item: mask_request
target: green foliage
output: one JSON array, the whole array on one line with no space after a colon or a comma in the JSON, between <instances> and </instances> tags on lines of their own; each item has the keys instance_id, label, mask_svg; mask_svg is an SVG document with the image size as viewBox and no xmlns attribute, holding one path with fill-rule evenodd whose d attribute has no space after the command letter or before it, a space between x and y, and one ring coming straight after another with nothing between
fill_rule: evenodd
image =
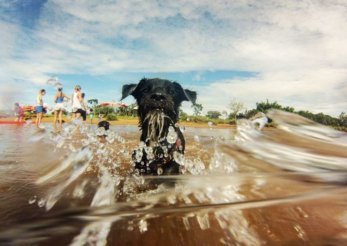
<instances>
[{"instance_id":1,"label":"green foliage","mask_svg":"<svg viewBox=\"0 0 347 246\"><path fill-rule=\"evenodd\" d=\"M249 119L250 118L254 117L259 111L256 109L250 109L252 110L247 110L244 114L245 118Z\"/></svg>"},{"instance_id":2,"label":"green foliage","mask_svg":"<svg viewBox=\"0 0 347 246\"><path fill-rule=\"evenodd\" d=\"M120 120L136 120L139 118L136 116L123 116L117 115L117 119Z\"/></svg>"},{"instance_id":3,"label":"green foliage","mask_svg":"<svg viewBox=\"0 0 347 246\"><path fill-rule=\"evenodd\" d=\"M258 103L257 101L256 106L256 110L260 112L266 113L269 109L276 109L283 110L282 106L277 103L276 101L271 103L270 103L268 99L267 98L266 102L262 102Z\"/></svg>"},{"instance_id":4,"label":"green foliage","mask_svg":"<svg viewBox=\"0 0 347 246\"><path fill-rule=\"evenodd\" d=\"M179 120L182 121L187 121L188 115L189 114L185 113L182 109L179 109Z\"/></svg>"},{"instance_id":5,"label":"green foliage","mask_svg":"<svg viewBox=\"0 0 347 246\"><path fill-rule=\"evenodd\" d=\"M107 115L106 118L108 121L114 121L118 120L116 114L112 113L111 113Z\"/></svg>"},{"instance_id":6,"label":"green foliage","mask_svg":"<svg viewBox=\"0 0 347 246\"><path fill-rule=\"evenodd\" d=\"M98 99L90 99L87 101L90 105L91 103L94 107L95 106L98 104Z\"/></svg>"},{"instance_id":7,"label":"green foliage","mask_svg":"<svg viewBox=\"0 0 347 246\"><path fill-rule=\"evenodd\" d=\"M194 115L197 116L201 115L201 113L203 109L203 108L202 104L194 104L190 107L192 107L194 111Z\"/></svg>"},{"instance_id":8,"label":"green foliage","mask_svg":"<svg viewBox=\"0 0 347 246\"><path fill-rule=\"evenodd\" d=\"M341 126L343 126L347 127L347 114L344 112L342 112L339 116L339 121Z\"/></svg>"},{"instance_id":9,"label":"green foliage","mask_svg":"<svg viewBox=\"0 0 347 246\"><path fill-rule=\"evenodd\" d=\"M101 114L107 116L109 114L113 114L115 113L115 109L113 107L97 106L94 109L94 114L97 115Z\"/></svg>"},{"instance_id":10,"label":"green foliage","mask_svg":"<svg viewBox=\"0 0 347 246\"><path fill-rule=\"evenodd\" d=\"M315 114L308 111L299 111L295 113L297 113L302 116L324 125L335 126L343 126L343 122L337 118L332 117L328 115L326 115L322 113ZM347 126L346 124L345 126Z\"/></svg>"},{"instance_id":11,"label":"green foliage","mask_svg":"<svg viewBox=\"0 0 347 246\"><path fill-rule=\"evenodd\" d=\"M219 111L208 111L206 116L209 118L214 119L218 119L221 114Z\"/></svg>"},{"instance_id":12,"label":"green foliage","mask_svg":"<svg viewBox=\"0 0 347 246\"><path fill-rule=\"evenodd\" d=\"M127 107L121 107L116 110L117 115L124 116L133 116L133 117L137 116L137 104L132 104Z\"/></svg>"},{"instance_id":13,"label":"green foliage","mask_svg":"<svg viewBox=\"0 0 347 246\"><path fill-rule=\"evenodd\" d=\"M341 130L345 130L347 127L347 118L344 112L340 114L339 118L332 117L332 116L321 113L317 113L317 114L307 111L308 110L304 111L303 110L297 111L292 107L287 106L283 106L279 104L275 101L276 102L269 102L268 100L265 102L256 103L257 108L250 111L246 111L246 118L250 118L256 114L256 112L261 112L265 113L270 109L276 109L285 111L298 114L304 117L321 124L331 126Z\"/></svg>"},{"instance_id":14,"label":"green foliage","mask_svg":"<svg viewBox=\"0 0 347 246\"><path fill-rule=\"evenodd\" d=\"M293 107L285 106L287 107L282 107L282 110L285 111L293 113L295 112L295 109Z\"/></svg>"},{"instance_id":15,"label":"green foliage","mask_svg":"<svg viewBox=\"0 0 347 246\"><path fill-rule=\"evenodd\" d=\"M230 105L230 109L234 109L228 116L228 120L218 119L222 114L218 111L208 111L206 116L195 115L198 113L194 111L194 116L190 116L181 110L180 111L180 121L188 121L202 123L206 123L211 122L214 124L223 124L221 123L235 124L236 118L246 118L248 119L254 117L257 113L261 112L266 113L271 109L276 109L292 113L295 113L319 123L324 125L328 125L334 127L335 129L347 131L347 114L343 111L338 118L334 117L321 113L316 114L308 111L296 111L293 107L280 105L277 101L271 102L267 99L266 101L256 103L256 109L247 110L243 113L240 113L242 106L236 103ZM275 127L277 122L272 122L270 118L269 124L266 126ZM199 111L199 106L195 109Z\"/></svg>"},{"instance_id":16,"label":"green foliage","mask_svg":"<svg viewBox=\"0 0 347 246\"><path fill-rule=\"evenodd\" d=\"M231 112L229 115L229 119L233 119L235 120L240 117L241 118L245 117L240 112L247 108L245 106L242 102L239 102L235 99L233 99L229 105L229 110L230 108Z\"/></svg>"},{"instance_id":17,"label":"green foliage","mask_svg":"<svg viewBox=\"0 0 347 246\"><path fill-rule=\"evenodd\" d=\"M26 119L30 119L34 117L35 115L36 117L36 113L33 111L28 111L24 112L24 118Z\"/></svg>"}]
</instances>

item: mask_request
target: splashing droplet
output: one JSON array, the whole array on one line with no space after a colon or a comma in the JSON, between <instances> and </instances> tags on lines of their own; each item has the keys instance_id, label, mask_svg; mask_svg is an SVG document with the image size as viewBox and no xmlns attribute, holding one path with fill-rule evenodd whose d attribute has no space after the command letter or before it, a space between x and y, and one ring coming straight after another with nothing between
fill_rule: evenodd
<instances>
[{"instance_id":1,"label":"splashing droplet","mask_svg":"<svg viewBox=\"0 0 347 246\"><path fill-rule=\"evenodd\" d=\"M40 207L44 207L46 203L46 202L42 197L40 200L39 198L38 205Z\"/></svg>"},{"instance_id":2,"label":"splashing droplet","mask_svg":"<svg viewBox=\"0 0 347 246\"><path fill-rule=\"evenodd\" d=\"M163 170L160 166L157 170L157 174L160 175L164 174L163 173Z\"/></svg>"},{"instance_id":3,"label":"splashing droplet","mask_svg":"<svg viewBox=\"0 0 347 246\"><path fill-rule=\"evenodd\" d=\"M177 141L177 134L175 130L171 125L168 130L167 139L168 143L173 144Z\"/></svg>"},{"instance_id":4,"label":"splashing droplet","mask_svg":"<svg viewBox=\"0 0 347 246\"><path fill-rule=\"evenodd\" d=\"M147 221L146 221L142 219L142 220L139 221L139 229L141 233L143 233L147 231L148 229L148 225Z\"/></svg>"},{"instance_id":5,"label":"splashing droplet","mask_svg":"<svg viewBox=\"0 0 347 246\"><path fill-rule=\"evenodd\" d=\"M184 165L184 158L183 154L179 153L180 152L175 151L173 155L174 159L178 164L183 165Z\"/></svg>"},{"instance_id":6,"label":"splashing droplet","mask_svg":"<svg viewBox=\"0 0 347 246\"><path fill-rule=\"evenodd\" d=\"M37 200L37 196L36 195L32 197L28 200L29 205L30 204L34 204L36 201Z\"/></svg>"},{"instance_id":7,"label":"splashing droplet","mask_svg":"<svg viewBox=\"0 0 347 246\"><path fill-rule=\"evenodd\" d=\"M98 136L102 136L106 135L106 132L104 128L102 127L100 127L96 129L96 135Z\"/></svg>"}]
</instances>

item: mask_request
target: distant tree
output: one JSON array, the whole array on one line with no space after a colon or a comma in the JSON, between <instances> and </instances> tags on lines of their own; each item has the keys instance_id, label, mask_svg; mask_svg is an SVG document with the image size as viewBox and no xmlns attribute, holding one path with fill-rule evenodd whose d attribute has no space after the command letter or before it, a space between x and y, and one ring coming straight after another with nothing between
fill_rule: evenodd
<instances>
[{"instance_id":1,"label":"distant tree","mask_svg":"<svg viewBox=\"0 0 347 246\"><path fill-rule=\"evenodd\" d=\"M132 103L134 104L130 104L127 108L128 114L130 116L136 117L137 115L137 110L138 112L137 108L137 104L136 103Z\"/></svg>"},{"instance_id":2,"label":"distant tree","mask_svg":"<svg viewBox=\"0 0 347 246\"><path fill-rule=\"evenodd\" d=\"M194 111L194 115L197 116L201 115L201 113L203 109L203 108L202 104L194 104L190 107L192 107Z\"/></svg>"},{"instance_id":3,"label":"distant tree","mask_svg":"<svg viewBox=\"0 0 347 246\"><path fill-rule=\"evenodd\" d=\"M256 105L256 109L261 112L265 113L270 109L276 109L283 110L282 106L280 105L275 101L270 103L268 99L267 98L266 102L262 102L258 103L257 101Z\"/></svg>"},{"instance_id":4,"label":"distant tree","mask_svg":"<svg viewBox=\"0 0 347 246\"><path fill-rule=\"evenodd\" d=\"M256 109L252 109L250 110L246 110L244 114L247 119L251 118L256 115L259 111Z\"/></svg>"},{"instance_id":5,"label":"distant tree","mask_svg":"<svg viewBox=\"0 0 347 246\"><path fill-rule=\"evenodd\" d=\"M336 127L341 126L341 120L337 118L321 113L315 114L311 112L307 111L298 111L294 113L296 113L304 117L312 120L319 123L324 125L328 125Z\"/></svg>"},{"instance_id":6,"label":"distant tree","mask_svg":"<svg viewBox=\"0 0 347 246\"><path fill-rule=\"evenodd\" d=\"M188 114L186 113L181 109L179 109L179 117L180 121L186 121L188 117Z\"/></svg>"},{"instance_id":7,"label":"distant tree","mask_svg":"<svg viewBox=\"0 0 347 246\"><path fill-rule=\"evenodd\" d=\"M221 114L219 111L208 111L206 115L208 118L214 119L218 119Z\"/></svg>"},{"instance_id":8,"label":"distant tree","mask_svg":"<svg viewBox=\"0 0 347 246\"><path fill-rule=\"evenodd\" d=\"M340 125L344 127L347 127L347 114L344 112L342 112L339 116Z\"/></svg>"},{"instance_id":9,"label":"distant tree","mask_svg":"<svg viewBox=\"0 0 347 246\"><path fill-rule=\"evenodd\" d=\"M295 109L293 107L285 106L287 107L282 107L282 110L293 113L294 111L295 113Z\"/></svg>"},{"instance_id":10,"label":"distant tree","mask_svg":"<svg viewBox=\"0 0 347 246\"><path fill-rule=\"evenodd\" d=\"M133 117L137 116L137 104L135 103L133 104L128 105L130 106L124 107L119 107L117 110L117 114L123 116L133 116Z\"/></svg>"},{"instance_id":11,"label":"distant tree","mask_svg":"<svg viewBox=\"0 0 347 246\"><path fill-rule=\"evenodd\" d=\"M90 106L93 108L93 112L95 112L95 109L98 104L98 99L89 99L87 102L92 105Z\"/></svg>"},{"instance_id":12,"label":"distant tree","mask_svg":"<svg viewBox=\"0 0 347 246\"><path fill-rule=\"evenodd\" d=\"M223 119L227 119L228 117L229 116L227 111L223 110L221 113L221 115Z\"/></svg>"},{"instance_id":13,"label":"distant tree","mask_svg":"<svg viewBox=\"0 0 347 246\"><path fill-rule=\"evenodd\" d=\"M98 99L89 99L88 102L90 104L97 105L98 103Z\"/></svg>"},{"instance_id":14,"label":"distant tree","mask_svg":"<svg viewBox=\"0 0 347 246\"><path fill-rule=\"evenodd\" d=\"M246 109L245 105L241 102L239 102L235 99L233 99L229 105L229 107L231 111L230 116L229 114L229 118L234 118L236 120L238 114L242 111Z\"/></svg>"},{"instance_id":15,"label":"distant tree","mask_svg":"<svg viewBox=\"0 0 347 246\"><path fill-rule=\"evenodd\" d=\"M95 115L97 115L101 114L105 116L107 116L109 114L113 114L115 113L115 109L113 107L101 106L96 106L94 111L95 113Z\"/></svg>"},{"instance_id":16,"label":"distant tree","mask_svg":"<svg viewBox=\"0 0 347 246\"><path fill-rule=\"evenodd\" d=\"M244 114L245 118L250 118L254 116L259 112L267 113L268 110L272 109L276 109L285 111L298 114L304 117L321 124L331 126L336 128L337 129L347 131L347 117L346 113L342 112L339 116L338 118L328 115L321 113L317 113L317 114L304 110L297 111L292 107L287 106L283 106L276 102L271 102L270 103L268 99L265 101L256 103L256 108L251 110L246 110ZM230 114L229 116L230 118L235 117L234 115ZM237 117L242 116L239 113Z\"/></svg>"},{"instance_id":17,"label":"distant tree","mask_svg":"<svg viewBox=\"0 0 347 246\"><path fill-rule=\"evenodd\" d=\"M115 113L111 113L107 115L106 118L108 121L113 121L117 120L117 117Z\"/></svg>"}]
</instances>

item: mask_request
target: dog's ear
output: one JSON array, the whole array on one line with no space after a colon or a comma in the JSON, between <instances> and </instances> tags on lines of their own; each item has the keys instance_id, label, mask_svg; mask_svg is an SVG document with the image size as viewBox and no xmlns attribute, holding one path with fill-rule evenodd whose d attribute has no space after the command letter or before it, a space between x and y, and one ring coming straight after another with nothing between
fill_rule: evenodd
<instances>
[{"instance_id":1,"label":"dog's ear","mask_svg":"<svg viewBox=\"0 0 347 246\"><path fill-rule=\"evenodd\" d=\"M125 84L127 85L123 85L122 90L122 96L121 100L122 100L127 97L127 96L132 95L135 90L137 86L137 84Z\"/></svg>"},{"instance_id":2,"label":"dog's ear","mask_svg":"<svg viewBox=\"0 0 347 246\"><path fill-rule=\"evenodd\" d=\"M186 89L185 88L184 93L187 99L188 100L190 101L195 105L197 97L197 93L195 91L191 91L191 90Z\"/></svg>"},{"instance_id":3,"label":"dog's ear","mask_svg":"<svg viewBox=\"0 0 347 246\"><path fill-rule=\"evenodd\" d=\"M176 82L173 82L173 83L180 98L180 100L185 101L190 101L194 104L196 103L197 93L194 91L189 90L187 89L183 89L181 85Z\"/></svg>"}]
</instances>

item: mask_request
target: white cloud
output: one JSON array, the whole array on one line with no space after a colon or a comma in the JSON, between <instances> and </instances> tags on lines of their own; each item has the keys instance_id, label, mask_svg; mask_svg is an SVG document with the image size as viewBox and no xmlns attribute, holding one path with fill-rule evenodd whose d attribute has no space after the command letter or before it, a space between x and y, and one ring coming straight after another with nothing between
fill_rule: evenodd
<instances>
[{"instance_id":1,"label":"white cloud","mask_svg":"<svg viewBox=\"0 0 347 246\"><path fill-rule=\"evenodd\" d=\"M306 108L335 114L346 109L347 57L347 33L343 31L347 25L347 2L338 0L330 1L243 1L209 0L151 1L82 1L52 0L45 3L33 28L24 28L16 21L9 23L8 18L0 18L1 64L0 81L5 83L21 80L27 81L28 85L43 84L51 74L89 74L96 75L109 74L116 71L173 72L216 70L240 70L256 72L260 75L251 79L227 81L218 81L207 87L203 86L195 88L200 92L200 100L207 109L224 109L230 99L236 97L252 108L256 101L271 99L301 108ZM10 2L0 7L14 9Z\"/></svg>"},{"instance_id":2,"label":"white cloud","mask_svg":"<svg viewBox=\"0 0 347 246\"><path fill-rule=\"evenodd\" d=\"M267 100L276 101L282 105L294 107L298 110L310 110L314 112L328 112L336 116L341 112L343 108L347 108L347 102L345 98L346 87L346 77L347 69L337 70L333 69L317 71L296 71L296 73L291 72L264 73L258 77L247 79L238 79L223 81L218 81L208 86L195 88L199 91L199 104L208 105L207 109L226 110L233 99L245 104L248 109L255 108L255 103Z\"/></svg>"}]
</instances>

